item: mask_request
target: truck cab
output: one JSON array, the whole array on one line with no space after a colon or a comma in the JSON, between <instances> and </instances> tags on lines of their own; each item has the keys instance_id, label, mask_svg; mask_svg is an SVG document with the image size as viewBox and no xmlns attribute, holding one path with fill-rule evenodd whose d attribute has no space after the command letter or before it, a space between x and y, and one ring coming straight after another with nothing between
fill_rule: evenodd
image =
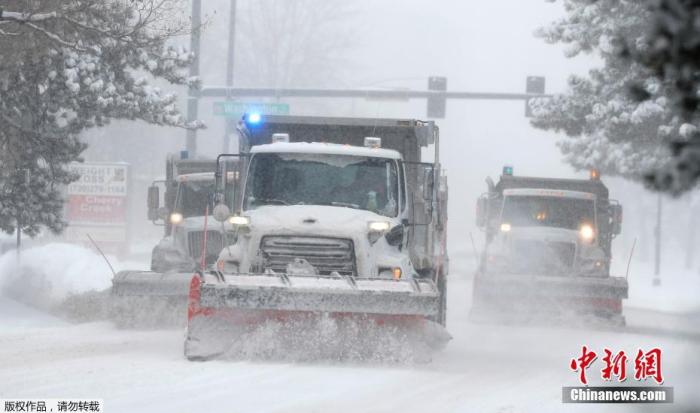
<instances>
[{"instance_id":1,"label":"truck cab","mask_svg":"<svg viewBox=\"0 0 700 413\"><path fill-rule=\"evenodd\" d=\"M448 261L446 250L447 182L439 163L439 131L435 123L409 119L375 119L298 116L257 116L254 123L248 116L238 123L240 153L219 155L221 159L229 157L238 160L231 169L223 160L217 170L220 175L231 172L240 177L237 184L224 188L224 193L233 202L227 203L226 214L214 214L231 224L235 235L221 251L216 267L224 274L281 274L397 280L425 279L434 283L440 291L440 323L445 324L445 296ZM432 162L422 162L423 148L431 149Z\"/></svg>"},{"instance_id":2,"label":"truck cab","mask_svg":"<svg viewBox=\"0 0 700 413\"><path fill-rule=\"evenodd\" d=\"M616 201L609 199L608 188L600 181L598 171L592 171L590 179L567 179L514 176L512 167L507 166L496 185L490 178L486 180L490 190L477 201L477 226L484 230L486 240L474 281L472 319L536 319L540 316L595 315L594 319L620 325L625 322L622 312L622 299L627 298L628 286L626 278L610 276L611 242L620 232L623 209Z\"/></svg>"},{"instance_id":3,"label":"truck cab","mask_svg":"<svg viewBox=\"0 0 700 413\"><path fill-rule=\"evenodd\" d=\"M609 260L595 235L600 233L600 227L597 222L596 196L590 193L574 191L524 188L504 190L503 203L499 216L499 227L489 248L486 264L490 269L502 272L525 273L539 272L547 274L558 274L571 273L594 276L605 276L609 266Z\"/></svg>"},{"instance_id":4,"label":"truck cab","mask_svg":"<svg viewBox=\"0 0 700 413\"><path fill-rule=\"evenodd\" d=\"M483 271L500 273L606 277L610 275L611 247L612 239L619 234L621 223L621 208L617 202L608 198L608 190L599 179L581 180L523 177L504 174L497 185L493 186L479 201L478 224L485 230L487 240L481 264Z\"/></svg>"},{"instance_id":5,"label":"truck cab","mask_svg":"<svg viewBox=\"0 0 700 413\"><path fill-rule=\"evenodd\" d=\"M215 160L201 160L177 159L171 156L166 163L166 179L155 182L149 189L148 203L149 217L155 224L164 226L164 236L152 250L151 270L155 272L190 272L200 267L204 242L205 220L207 233L205 260L206 267L214 265L217 257L225 242L224 238L231 229L230 223L222 225L212 218L216 180L214 171L216 166ZM160 197L159 190L161 186L165 186L164 197L164 206L160 208ZM227 179L232 179L233 175L228 173ZM206 212L210 215L205 217Z\"/></svg>"},{"instance_id":6,"label":"truck cab","mask_svg":"<svg viewBox=\"0 0 700 413\"><path fill-rule=\"evenodd\" d=\"M366 147L326 143L287 142L283 141L252 147L240 215L232 219L238 230L237 242L221 251L220 268L226 273L263 273L267 271L284 272L306 271L312 274L327 275L334 274L356 277L410 278L417 275L405 248L407 235L403 225L409 218L407 203L405 173L401 154L394 150L380 148L379 138L368 138Z\"/></svg>"}]
</instances>

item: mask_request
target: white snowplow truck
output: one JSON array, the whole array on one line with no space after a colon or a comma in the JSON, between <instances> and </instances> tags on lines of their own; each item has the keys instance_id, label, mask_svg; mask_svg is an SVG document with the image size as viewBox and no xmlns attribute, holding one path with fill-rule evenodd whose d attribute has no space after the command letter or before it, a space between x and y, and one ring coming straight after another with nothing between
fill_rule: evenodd
<instances>
[{"instance_id":1,"label":"white snowplow truck","mask_svg":"<svg viewBox=\"0 0 700 413\"><path fill-rule=\"evenodd\" d=\"M243 186L224 189L236 193L234 204L219 203L214 214L217 219L227 221L233 226L234 238L220 253L216 271L200 273L193 277L190 289L185 355L190 359L208 359L234 349L245 333L269 322L282 323L287 326L318 320L352 324L363 323L358 335L368 334L367 325L396 327L432 346L444 345L450 337L445 330L447 259L445 245L447 185L439 165L438 128L434 123L411 120L277 116L257 117L247 116L239 123L240 155L220 155L220 159L231 157L240 159ZM434 148L432 163L421 162L421 148ZM223 167L220 174L229 172Z\"/></svg>"},{"instance_id":2,"label":"white snowplow truck","mask_svg":"<svg viewBox=\"0 0 700 413\"><path fill-rule=\"evenodd\" d=\"M614 237L620 233L623 208L615 201L609 199L607 187L600 181L598 171L592 170L590 180L560 179L513 176L512 167L506 166L498 184L487 178L489 191L477 201L477 225L485 231L486 243L474 281L472 320L523 321L548 319L552 317L566 321L602 322L606 324L624 325L625 320L622 314L622 300L628 296L627 278L610 276L611 244Z\"/></svg>"},{"instance_id":3,"label":"white snowplow truck","mask_svg":"<svg viewBox=\"0 0 700 413\"><path fill-rule=\"evenodd\" d=\"M121 271L113 277L112 295L116 302L115 319L126 325L153 325L183 322L192 272L201 269L213 266L224 244L230 224L217 222L211 216L213 209L213 197L215 190L215 178L216 160L179 159L170 155L166 161L166 179L155 182L148 190L148 217L153 223L164 227L164 237L153 249L151 259L151 271ZM164 205L160 206L160 186L164 186ZM204 242L205 226L206 230L206 251Z\"/></svg>"}]
</instances>

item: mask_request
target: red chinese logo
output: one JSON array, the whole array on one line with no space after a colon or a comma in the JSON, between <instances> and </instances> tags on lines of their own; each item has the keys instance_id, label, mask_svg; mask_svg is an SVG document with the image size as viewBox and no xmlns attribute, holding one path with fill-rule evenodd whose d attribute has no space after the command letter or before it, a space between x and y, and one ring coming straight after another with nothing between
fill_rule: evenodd
<instances>
[{"instance_id":1,"label":"red chinese logo","mask_svg":"<svg viewBox=\"0 0 700 413\"><path fill-rule=\"evenodd\" d=\"M663 379L661 365L661 349L654 348L645 353L640 348L634 361L635 373L634 378L639 381L645 380L652 377L658 384L663 384ZM616 353L609 349L605 348L603 360L604 366L601 370L601 377L603 380L610 381L615 377L619 383L627 380L627 372L626 368L628 357L622 349ZM597 358L597 353L584 345L580 357L571 359L570 366L571 370L579 372L579 379L582 384L587 385L588 381L586 375L586 371L594 362Z\"/></svg>"},{"instance_id":2,"label":"red chinese logo","mask_svg":"<svg viewBox=\"0 0 700 413\"><path fill-rule=\"evenodd\" d=\"M616 376L618 381L622 382L626 380L626 365L627 357L624 351L620 351L613 356L613 354L611 350L604 348L605 355L603 361L605 365L601 372L601 379L611 381L612 376Z\"/></svg>"},{"instance_id":3,"label":"red chinese logo","mask_svg":"<svg viewBox=\"0 0 700 413\"><path fill-rule=\"evenodd\" d=\"M653 348L653 349L645 353L639 348L635 361L635 380L645 380L650 377L654 379L659 384L663 384L663 379L661 369L661 349L657 348Z\"/></svg>"},{"instance_id":4,"label":"red chinese logo","mask_svg":"<svg viewBox=\"0 0 700 413\"><path fill-rule=\"evenodd\" d=\"M588 351L588 348L584 345L582 349L582 353L581 357L571 360L570 364L570 368L575 371L580 371L580 375L579 379L583 384L587 384L586 370L593 362L597 358L597 354L593 351Z\"/></svg>"}]
</instances>

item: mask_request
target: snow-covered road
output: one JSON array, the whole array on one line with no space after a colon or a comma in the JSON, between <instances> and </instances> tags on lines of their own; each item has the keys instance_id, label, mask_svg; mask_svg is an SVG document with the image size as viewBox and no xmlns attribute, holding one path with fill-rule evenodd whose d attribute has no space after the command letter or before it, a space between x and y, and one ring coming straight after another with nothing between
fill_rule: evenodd
<instances>
[{"instance_id":1,"label":"snow-covered road","mask_svg":"<svg viewBox=\"0 0 700 413\"><path fill-rule=\"evenodd\" d=\"M260 412L390 411L481 412L555 411L638 411L640 407L652 410L675 411L700 406L697 373L700 369L700 336L691 330L699 324L697 319L631 309L627 311L632 332L625 333L579 329L477 325L467 322L470 292L469 278L455 276L451 278L449 302L449 330L455 336L446 349L435 355L431 363L419 365L302 363L233 361L188 362L182 356L183 333L179 330L145 331L118 330L106 322L73 325L5 299L1 302L0 361L0 398L102 398L108 412L161 411L178 412L197 411ZM578 356L582 343L600 352L606 347L636 353L637 348L662 347L665 385L675 387L674 405L562 405L560 387L577 385L577 375L568 368L570 358ZM588 370L593 383L600 382L598 368Z\"/></svg>"}]
</instances>

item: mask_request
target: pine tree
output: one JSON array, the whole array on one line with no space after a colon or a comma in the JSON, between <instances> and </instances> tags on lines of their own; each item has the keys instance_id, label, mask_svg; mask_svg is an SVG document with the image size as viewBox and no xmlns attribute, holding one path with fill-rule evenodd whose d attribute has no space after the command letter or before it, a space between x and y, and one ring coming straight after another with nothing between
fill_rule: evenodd
<instances>
[{"instance_id":1,"label":"pine tree","mask_svg":"<svg viewBox=\"0 0 700 413\"><path fill-rule=\"evenodd\" d=\"M3 2L0 11L0 231L13 232L19 223L27 234L36 235L44 225L54 232L60 232L65 226L62 216L64 186L77 179L67 169L67 163L81 160L80 156L86 145L80 141L80 133L88 128L104 126L112 119L139 119L150 123L185 128L200 128L202 123L185 121L175 104L176 96L149 85L149 80L161 78L173 84L197 86L199 80L186 77L185 70L193 57L188 51L168 46L168 40L189 30L188 23L180 18L181 14L176 1L160 0L75 0L69 1L47 0L31 1L12 0Z\"/></svg>"},{"instance_id":2,"label":"pine tree","mask_svg":"<svg viewBox=\"0 0 700 413\"><path fill-rule=\"evenodd\" d=\"M666 84L655 76L649 68L637 62L630 61L621 55L623 40L628 44L643 45L649 42L647 27L653 17L644 2L632 0L562 0L566 13L566 17L535 33L549 43L567 44L566 54L569 58L584 53L596 55L602 59L602 67L591 70L587 76L570 76L568 92L549 99L539 99L532 103L534 117L531 122L535 127L563 132L568 136L558 144L567 161L578 169L598 168L604 173L640 181L647 172L663 167L669 163L670 155L665 143L680 138L682 120L672 108L669 97L670 91Z\"/></svg>"},{"instance_id":3,"label":"pine tree","mask_svg":"<svg viewBox=\"0 0 700 413\"><path fill-rule=\"evenodd\" d=\"M686 123L681 128L681 136L671 142L672 160L668 166L657 172L647 175L647 182L654 188L672 193L676 195L695 188L700 180L700 132L697 127L700 120L700 25L700 2L696 0L656 0L648 2L647 8L652 17L646 33L646 41L641 43L624 42L623 56L651 71L657 79L668 87L673 108ZM647 95L640 98L646 99Z\"/></svg>"}]
</instances>

